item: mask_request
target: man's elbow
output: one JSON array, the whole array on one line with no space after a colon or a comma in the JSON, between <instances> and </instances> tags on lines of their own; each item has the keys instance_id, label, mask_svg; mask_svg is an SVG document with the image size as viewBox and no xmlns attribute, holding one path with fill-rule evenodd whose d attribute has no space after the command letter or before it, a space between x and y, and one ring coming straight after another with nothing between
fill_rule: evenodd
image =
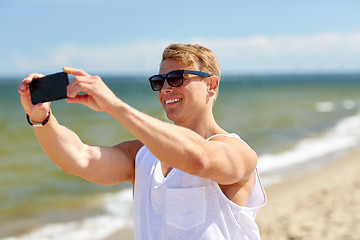
<instances>
[{"instance_id":1,"label":"man's elbow","mask_svg":"<svg viewBox=\"0 0 360 240\"><path fill-rule=\"evenodd\" d=\"M247 181L252 175L256 167L257 163L257 157L255 153L254 155L247 159L243 159L239 162L230 162L221 164L217 163L211 163L211 160L207 160L206 158L203 158L203 161L199 161L197 171L195 175L206 178L209 178L221 184L226 185L233 184L239 182Z\"/></svg>"},{"instance_id":2,"label":"man's elbow","mask_svg":"<svg viewBox=\"0 0 360 240\"><path fill-rule=\"evenodd\" d=\"M63 172L67 174L78 176L82 177L80 176L82 175L80 170L78 169L71 168L65 167L60 167Z\"/></svg>"},{"instance_id":3,"label":"man's elbow","mask_svg":"<svg viewBox=\"0 0 360 240\"><path fill-rule=\"evenodd\" d=\"M199 154L192 156L190 161L188 161L188 165L184 167L185 172L186 172L193 175L200 176L204 174L209 169L210 163L209 165L209 160L206 154Z\"/></svg>"}]
</instances>

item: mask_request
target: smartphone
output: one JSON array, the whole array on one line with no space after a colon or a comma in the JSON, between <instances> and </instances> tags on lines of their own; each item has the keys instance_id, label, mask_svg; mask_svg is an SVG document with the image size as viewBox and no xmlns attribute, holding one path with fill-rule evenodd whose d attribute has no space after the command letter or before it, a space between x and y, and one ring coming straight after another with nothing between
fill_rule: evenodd
<instances>
[{"instance_id":1,"label":"smartphone","mask_svg":"<svg viewBox=\"0 0 360 240\"><path fill-rule=\"evenodd\" d=\"M60 72L58 73L52 74L41 78L35 79L29 84L30 92L31 96L31 100L34 105L40 103L58 100L67 98L67 90L66 88L69 83L68 74L64 72Z\"/></svg>"}]
</instances>

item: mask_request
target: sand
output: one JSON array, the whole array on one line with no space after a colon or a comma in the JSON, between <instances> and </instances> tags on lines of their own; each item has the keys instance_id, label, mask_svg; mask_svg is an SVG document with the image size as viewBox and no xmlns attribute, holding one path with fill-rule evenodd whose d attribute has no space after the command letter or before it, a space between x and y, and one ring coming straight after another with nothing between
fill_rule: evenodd
<instances>
[{"instance_id":1,"label":"sand","mask_svg":"<svg viewBox=\"0 0 360 240\"><path fill-rule=\"evenodd\" d=\"M314 171L294 177L278 184L266 187L268 202L266 206L259 211L256 220L260 228L261 238L265 240L300 239L324 239L328 240L335 239L347 240L354 239L360 239L360 147L350 151L338 160L330 163Z\"/></svg>"},{"instance_id":2,"label":"sand","mask_svg":"<svg viewBox=\"0 0 360 240\"><path fill-rule=\"evenodd\" d=\"M134 239L133 234L133 229L129 227L130 228L125 228L118 231L112 234L103 240L132 240Z\"/></svg>"}]
</instances>

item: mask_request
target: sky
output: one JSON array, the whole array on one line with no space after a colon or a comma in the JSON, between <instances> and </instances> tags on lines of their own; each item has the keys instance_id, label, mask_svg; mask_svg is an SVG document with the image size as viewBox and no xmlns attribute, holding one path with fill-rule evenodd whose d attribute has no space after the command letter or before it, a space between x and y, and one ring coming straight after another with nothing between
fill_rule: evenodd
<instances>
[{"instance_id":1,"label":"sky","mask_svg":"<svg viewBox=\"0 0 360 240\"><path fill-rule=\"evenodd\" d=\"M33 72L40 72L46 74L60 71L64 65L83 69L92 74L152 75L158 72L162 51L170 43L197 43L209 48L217 55L223 74L307 73L328 72L360 72L360 0L261 0L255 1L231 0L184 0L180 1L160 0L45 0L0 0L0 76L20 76Z\"/></svg>"}]
</instances>

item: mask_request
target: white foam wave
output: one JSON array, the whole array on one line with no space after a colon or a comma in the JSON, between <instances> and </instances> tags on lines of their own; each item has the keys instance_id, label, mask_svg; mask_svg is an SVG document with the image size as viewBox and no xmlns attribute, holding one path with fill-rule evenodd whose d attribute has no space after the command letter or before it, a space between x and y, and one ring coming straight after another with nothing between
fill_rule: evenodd
<instances>
[{"instance_id":1,"label":"white foam wave","mask_svg":"<svg viewBox=\"0 0 360 240\"><path fill-rule=\"evenodd\" d=\"M305 164L325 156L356 146L360 141L360 112L356 115L345 118L340 121L332 128L319 137L312 137L306 138L298 142L293 149L277 154L266 154L259 156L259 162L258 167L260 172L266 174L276 174L276 172L301 164Z\"/></svg>"},{"instance_id":2,"label":"white foam wave","mask_svg":"<svg viewBox=\"0 0 360 240\"><path fill-rule=\"evenodd\" d=\"M104 206L106 210L106 214L98 216L91 217L76 221L72 221L64 223L55 223L46 225L41 228L20 237L11 237L0 239L3 240L61 240L65 239L88 240L100 240L109 236L122 228L132 226L132 189L126 189L117 193L111 194L106 194L104 197Z\"/></svg>"},{"instance_id":3,"label":"white foam wave","mask_svg":"<svg viewBox=\"0 0 360 240\"><path fill-rule=\"evenodd\" d=\"M318 112L324 113L328 112L332 112L334 110L335 106L335 104L333 102L329 101L325 101L323 102L317 102L315 105L315 110Z\"/></svg>"},{"instance_id":4,"label":"white foam wave","mask_svg":"<svg viewBox=\"0 0 360 240\"><path fill-rule=\"evenodd\" d=\"M356 106L356 102L352 100L347 99L349 100L344 100L342 103L342 105L345 109L350 110L354 109Z\"/></svg>"}]
</instances>

